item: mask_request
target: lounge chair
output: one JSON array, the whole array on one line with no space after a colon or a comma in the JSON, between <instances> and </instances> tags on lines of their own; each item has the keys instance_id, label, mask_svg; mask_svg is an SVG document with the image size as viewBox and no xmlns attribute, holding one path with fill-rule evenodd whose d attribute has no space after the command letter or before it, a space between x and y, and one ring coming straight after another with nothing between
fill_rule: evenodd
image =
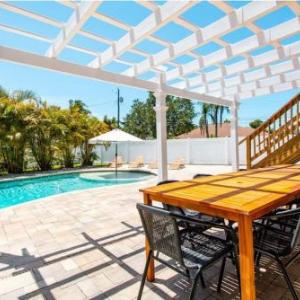
<instances>
[{"instance_id":1,"label":"lounge chair","mask_svg":"<svg viewBox=\"0 0 300 300\"><path fill-rule=\"evenodd\" d=\"M183 158L177 158L177 159L173 161L173 162L169 164L169 169L173 170L177 170L181 169L185 167L184 160Z\"/></svg>"},{"instance_id":2,"label":"lounge chair","mask_svg":"<svg viewBox=\"0 0 300 300\"><path fill-rule=\"evenodd\" d=\"M149 163L148 166L149 169L158 169L158 165L156 161L153 161Z\"/></svg>"},{"instance_id":3,"label":"lounge chair","mask_svg":"<svg viewBox=\"0 0 300 300\"><path fill-rule=\"evenodd\" d=\"M143 156L138 156L134 161L130 162L129 167L130 168L139 168L144 166L144 160Z\"/></svg>"},{"instance_id":4,"label":"lounge chair","mask_svg":"<svg viewBox=\"0 0 300 300\"><path fill-rule=\"evenodd\" d=\"M123 161L122 156L117 156L117 160L116 158L113 159L111 163L109 163L109 167L114 168L117 166L117 167L121 167L123 165Z\"/></svg>"}]
</instances>

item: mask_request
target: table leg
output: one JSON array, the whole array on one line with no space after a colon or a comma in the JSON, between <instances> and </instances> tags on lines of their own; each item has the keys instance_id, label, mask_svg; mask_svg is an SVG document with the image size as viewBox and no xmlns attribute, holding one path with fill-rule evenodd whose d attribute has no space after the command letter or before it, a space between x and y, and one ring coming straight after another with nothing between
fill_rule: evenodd
<instances>
[{"instance_id":1,"label":"table leg","mask_svg":"<svg viewBox=\"0 0 300 300\"><path fill-rule=\"evenodd\" d=\"M239 243L240 257L241 295L241 300L252 300L256 299L255 283L254 262L254 252L253 241L252 220L247 216L241 216L239 223Z\"/></svg>"},{"instance_id":2,"label":"table leg","mask_svg":"<svg viewBox=\"0 0 300 300\"><path fill-rule=\"evenodd\" d=\"M147 280L151 282L155 280L154 259L151 259L148 269L147 276ZM144 204L148 205L152 205L152 201L149 196L150 195L144 194ZM150 249L148 240L146 238L145 242L146 256L148 256L149 250Z\"/></svg>"}]
</instances>

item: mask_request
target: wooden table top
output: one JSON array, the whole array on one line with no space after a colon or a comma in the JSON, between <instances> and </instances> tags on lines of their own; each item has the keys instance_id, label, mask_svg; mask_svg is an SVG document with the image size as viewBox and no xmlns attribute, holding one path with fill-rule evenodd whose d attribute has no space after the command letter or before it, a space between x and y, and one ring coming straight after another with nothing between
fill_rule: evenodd
<instances>
[{"instance_id":1,"label":"wooden table top","mask_svg":"<svg viewBox=\"0 0 300 300\"><path fill-rule=\"evenodd\" d=\"M238 220L239 215L246 215L250 216L254 219L261 216L270 211L295 199L300 196L300 165L278 165L278 166L224 174L220 175L204 177L192 180L176 182L147 188L140 190L154 200L199 211L213 215L234 220Z\"/></svg>"}]
</instances>

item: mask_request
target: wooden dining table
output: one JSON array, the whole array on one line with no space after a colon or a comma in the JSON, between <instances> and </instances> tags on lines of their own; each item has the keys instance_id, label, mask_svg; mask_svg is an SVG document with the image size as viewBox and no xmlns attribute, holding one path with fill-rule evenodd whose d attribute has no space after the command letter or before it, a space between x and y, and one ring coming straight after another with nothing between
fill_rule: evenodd
<instances>
[{"instance_id":1,"label":"wooden dining table","mask_svg":"<svg viewBox=\"0 0 300 300\"><path fill-rule=\"evenodd\" d=\"M148 205L152 205L152 201L156 201L194 210L210 215L238 222L239 250L241 277L241 295L243 300L251 300L256 299L254 263L253 230L253 221L281 206L285 205L300 197L300 165L278 165L270 167L211 176L197 178L197 179L181 181L141 189L144 195L144 203ZM154 261L152 261L148 269L147 278L149 281L153 281L155 277L154 270ZM149 246L146 239L146 251L148 254Z\"/></svg>"}]
</instances>

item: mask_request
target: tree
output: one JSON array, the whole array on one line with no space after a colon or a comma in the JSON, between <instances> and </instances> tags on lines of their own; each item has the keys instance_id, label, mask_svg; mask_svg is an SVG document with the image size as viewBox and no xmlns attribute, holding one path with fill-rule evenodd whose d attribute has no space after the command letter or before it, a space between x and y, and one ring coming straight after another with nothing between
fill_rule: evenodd
<instances>
[{"instance_id":1,"label":"tree","mask_svg":"<svg viewBox=\"0 0 300 300\"><path fill-rule=\"evenodd\" d=\"M156 138L156 119L154 107L155 107L155 95L150 91L145 102L138 99L134 100L129 113L126 116L123 123L124 125L124 130L143 139L151 139ZM193 103L190 100L171 96L166 96L166 104L168 108L167 113L167 128L168 138L172 138L181 134L188 132L194 128L193 119L195 115Z\"/></svg>"},{"instance_id":2,"label":"tree","mask_svg":"<svg viewBox=\"0 0 300 300\"><path fill-rule=\"evenodd\" d=\"M126 116L123 123L123 129L128 132L143 139L148 139L155 138L156 134L155 129L155 113L149 97L145 103L138 99L134 100L129 113Z\"/></svg>"},{"instance_id":3,"label":"tree","mask_svg":"<svg viewBox=\"0 0 300 300\"><path fill-rule=\"evenodd\" d=\"M166 100L166 104L168 108L167 113L167 126L168 138L172 138L184 133L190 132L191 130L195 128L193 121L195 114L193 103L188 99L171 96L167 96Z\"/></svg>"},{"instance_id":4,"label":"tree","mask_svg":"<svg viewBox=\"0 0 300 300\"><path fill-rule=\"evenodd\" d=\"M0 99L5 98L9 98L9 94L8 91L1 86L0 87Z\"/></svg>"},{"instance_id":5,"label":"tree","mask_svg":"<svg viewBox=\"0 0 300 300\"><path fill-rule=\"evenodd\" d=\"M24 168L24 164L26 141L26 132L27 118L33 108L32 104L28 104L21 102L15 100L10 98L4 98L4 97L0 99L0 152L5 166L10 173L19 173L23 172Z\"/></svg>"},{"instance_id":6,"label":"tree","mask_svg":"<svg viewBox=\"0 0 300 300\"><path fill-rule=\"evenodd\" d=\"M229 108L227 107L222 106L218 105L210 105L211 114L211 118L214 125L215 131L214 136L217 137L218 137L218 126L222 126L223 120L223 116L225 112L229 112Z\"/></svg>"},{"instance_id":7,"label":"tree","mask_svg":"<svg viewBox=\"0 0 300 300\"><path fill-rule=\"evenodd\" d=\"M69 102L69 108L72 112L74 110L81 113L86 114L90 114L91 112L87 109L87 105L81 100L78 99L74 100L70 99Z\"/></svg>"},{"instance_id":8,"label":"tree","mask_svg":"<svg viewBox=\"0 0 300 300\"><path fill-rule=\"evenodd\" d=\"M87 115L84 119L84 125L82 129L82 134L84 138L80 148L81 150L82 166L90 166L92 165L94 160L98 158L97 157L96 153L92 150L94 150L95 145L89 144L88 140L98 135L106 132L110 130L109 129L108 125L104 122L99 120L95 117Z\"/></svg>"},{"instance_id":9,"label":"tree","mask_svg":"<svg viewBox=\"0 0 300 300\"><path fill-rule=\"evenodd\" d=\"M10 173L20 173L24 170L26 146L27 142L27 134L26 127L30 119L30 116L36 104L41 99L33 91L27 90L17 90L10 93L0 86L0 125L1 123L0 132L0 150L5 166Z\"/></svg>"},{"instance_id":10,"label":"tree","mask_svg":"<svg viewBox=\"0 0 300 300\"><path fill-rule=\"evenodd\" d=\"M214 126L214 136L218 138L218 126L221 126L223 122L223 117L225 112L229 112L229 108L223 106L203 103L202 105L201 103L201 109L200 113L199 126L201 130L205 130L207 139L209 136L209 131L208 127L211 122Z\"/></svg>"},{"instance_id":11,"label":"tree","mask_svg":"<svg viewBox=\"0 0 300 300\"><path fill-rule=\"evenodd\" d=\"M97 135L109 130L109 126L102 121L91 115L85 104L82 100L69 100L69 108L63 109L57 106L49 105L33 92L29 90L17 90L10 93L0 86L0 158L1 168L5 168L9 173L20 173L26 170L27 164L33 162L42 171L50 169L58 163L62 166L69 167L73 167L76 153L79 148L83 166L92 165L93 161L96 157L94 150L94 145L89 145L88 140ZM110 119L112 128L116 123L115 119Z\"/></svg>"},{"instance_id":12,"label":"tree","mask_svg":"<svg viewBox=\"0 0 300 300\"><path fill-rule=\"evenodd\" d=\"M59 119L61 126L61 136L58 136L58 147L61 153L62 159L63 159L63 163L65 167L70 168L74 167L74 162L75 158L76 150L81 144L85 140L82 131L82 120L86 114L79 111L82 111L78 108L74 109L73 107L66 110L60 110L61 115Z\"/></svg>"},{"instance_id":13,"label":"tree","mask_svg":"<svg viewBox=\"0 0 300 300\"><path fill-rule=\"evenodd\" d=\"M255 129L259 127L263 124L263 121L259 119L254 119L256 120L251 121L249 124L250 127L254 129Z\"/></svg>"},{"instance_id":14,"label":"tree","mask_svg":"<svg viewBox=\"0 0 300 300\"><path fill-rule=\"evenodd\" d=\"M50 170L54 161L55 153L59 151L58 145L58 141L64 136L64 132L66 129L63 122L64 120L60 108L55 106L49 106L45 104L41 106L36 106L35 110L32 115L29 123L26 128L28 133L28 141L33 155L41 171Z\"/></svg>"},{"instance_id":15,"label":"tree","mask_svg":"<svg viewBox=\"0 0 300 300\"><path fill-rule=\"evenodd\" d=\"M200 116L199 123L200 130L204 131L205 129L206 137L209 138L209 129L208 127L210 115L210 105L205 103L204 102L201 106Z\"/></svg>"},{"instance_id":16,"label":"tree","mask_svg":"<svg viewBox=\"0 0 300 300\"><path fill-rule=\"evenodd\" d=\"M41 102L41 98L34 92L30 90L14 90L11 96L15 101L20 102L26 101L39 103Z\"/></svg>"},{"instance_id":17,"label":"tree","mask_svg":"<svg viewBox=\"0 0 300 300\"><path fill-rule=\"evenodd\" d=\"M109 118L109 117L105 115L103 119L103 122L108 126L109 130L113 130L113 129L117 128L117 119L115 117Z\"/></svg>"}]
</instances>

